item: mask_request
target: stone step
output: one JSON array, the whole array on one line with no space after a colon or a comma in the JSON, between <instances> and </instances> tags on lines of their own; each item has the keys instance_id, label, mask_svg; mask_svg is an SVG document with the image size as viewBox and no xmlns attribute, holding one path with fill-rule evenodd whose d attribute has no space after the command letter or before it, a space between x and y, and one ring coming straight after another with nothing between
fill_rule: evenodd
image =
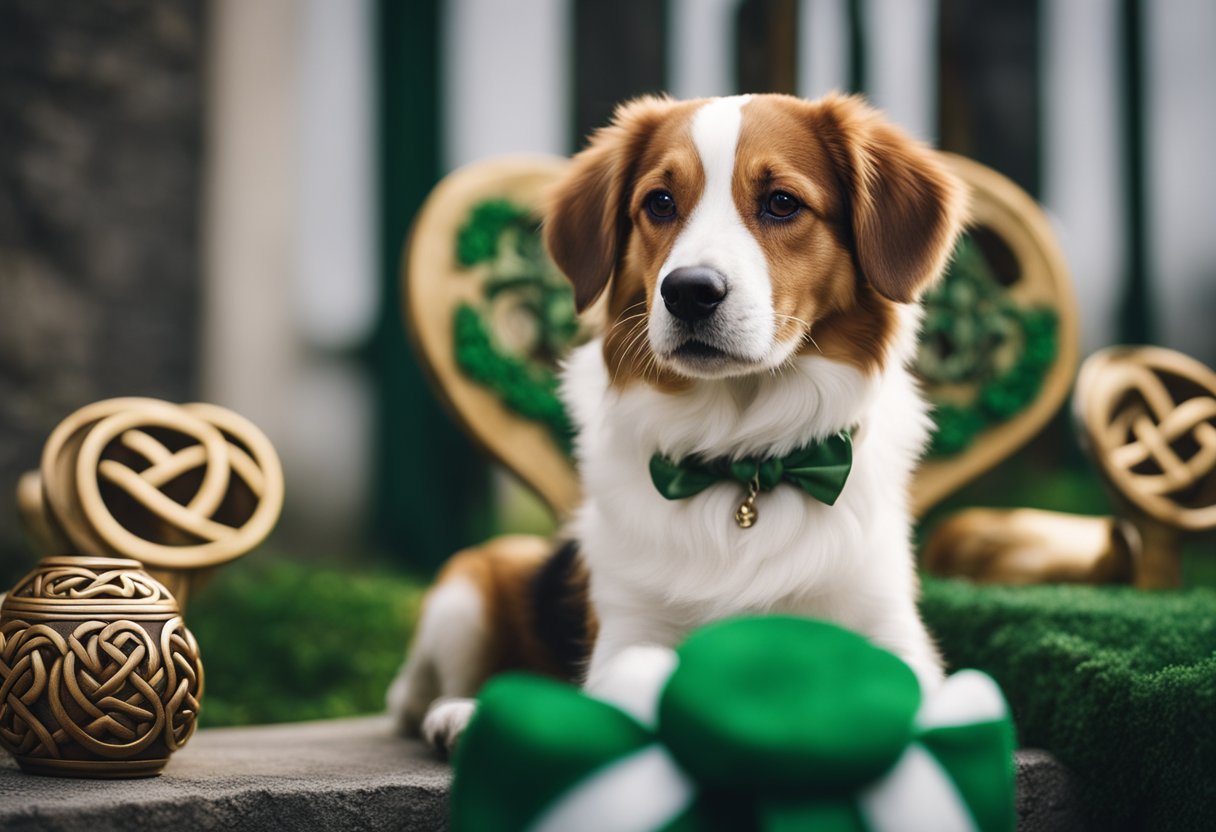
<instances>
[{"instance_id":1,"label":"stone step","mask_svg":"<svg viewBox=\"0 0 1216 832\"><path fill-rule=\"evenodd\" d=\"M6 753L0 761L0 829L12 832L129 832L136 830L267 832L281 830L446 830L450 767L419 743L394 737L389 717L376 716L329 721L201 731L172 759L160 777L140 780L83 780L24 775ZM1082 829L1069 772L1044 751L1020 751L1017 758L1019 831L1048 832Z\"/></svg>"}]
</instances>

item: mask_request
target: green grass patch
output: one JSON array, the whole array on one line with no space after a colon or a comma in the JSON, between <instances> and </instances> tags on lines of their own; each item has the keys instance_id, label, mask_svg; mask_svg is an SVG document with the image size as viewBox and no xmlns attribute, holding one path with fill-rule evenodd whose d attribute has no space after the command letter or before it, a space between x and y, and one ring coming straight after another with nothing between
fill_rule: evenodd
<instances>
[{"instance_id":1,"label":"green grass patch","mask_svg":"<svg viewBox=\"0 0 1216 832\"><path fill-rule=\"evenodd\" d=\"M331 718L383 711L385 691L401 662L417 616L424 584L397 574L356 572L332 566L320 566L253 558L227 566L191 601L186 620L198 640L206 674L201 724L208 727Z\"/></svg>"},{"instance_id":2,"label":"green grass patch","mask_svg":"<svg viewBox=\"0 0 1216 832\"><path fill-rule=\"evenodd\" d=\"M971 667L985 670L1001 684L1010 703L1022 746L1047 748L1078 774L1094 829L1216 829L1216 589L1197 588L1176 592L1148 592L1125 587L1044 586L1032 587L984 587L937 579L925 581L922 610L952 668Z\"/></svg>"}]
</instances>

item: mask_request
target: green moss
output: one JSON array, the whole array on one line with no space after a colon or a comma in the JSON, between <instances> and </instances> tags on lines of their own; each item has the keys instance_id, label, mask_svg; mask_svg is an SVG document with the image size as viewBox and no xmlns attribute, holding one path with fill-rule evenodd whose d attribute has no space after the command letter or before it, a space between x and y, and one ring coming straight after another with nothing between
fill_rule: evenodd
<instances>
[{"instance_id":1,"label":"green moss","mask_svg":"<svg viewBox=\"0 0 1216 832\"><path fill-rule=\"evenodd\" d=\"M384 710L384 694L402 659L417 613L423 586L401 576L356 574L333 567L315 567L280 561L254 560L228 566L191 601L186 620L198 640L205 670L205 691L201 716L202 726L238 725L338 717Z\"/></svg>"},{"instance_id":2,"label":"green moss","mask_svg":"<svg viewBox=\"0 0 1216 832\"><path fill-rule=\"evenodd\" d=\"M527 211L505 200L487 200L474 207L469 218L458 232L456 244L457 261L463 266L467 267L494 260L499 254L500 239L510 230L523 236L537 225Z\"/></svg>"},{"instance_id":3,"label":"green moss","mask_svg":"<svg viewBox=\"0 0 1216 832\"><path fill-rule=\"evenodd\" d=\"M1216 828L1216 591L1204 588L1177 592L1146 592L1124 587L978 587L961 582L927 580L921 607L951 666L985 669L1001 684L1011 704L1022 746L1047 748L1078 774L1094 828L1131 828L1183 830Z\"/></svg>"},{"instance_id":4,"label":"green moss","mask_svg":"<svg viewBox=\"0 0 1216 832\"><path fill-rule=\"evenodd\" d=\"M482 265L481 297L472 303L461 303L453 313L453 352L459 368L474 382L492 392L507 407L524 418L544 424L561 450L570 453L572 438L571 424L557 393L558 384L554 366L558 358L566 354L579 333L572 288L547 257L541 239L539 222L527 209L504 200L488 200L475 205L457 235L455 247L456 260L463 268ZM506 304L531 320L535 330L528 344L505 350L498 341L491 325L495 304Z\"/></svg>"},{"instance_id":5,"label":"green moss","mask_svg":"<svg viewBox=\"0 0 1216 832\"><path fill-rule=\"evenodd\" d=\"M953 456L967 449L981 432L1006 421L1028 407L1038 395L1057 355L1058 316L1052 308L1022 307L1015 303L998 281L979 246L967 235L959 243L945 278L925 297L925 316L915 368L920 378L927 384L931 397L936 386L960 385L975 389L974 400L965 402L934 401L936 427L929 452L932 457Z\"/></svg>"},{"instance_id":6,"label":"green moss","mask_svg":"<svg viewBox=\"0 0 1216 832\"><path fill-rule=\"evenodd\" d=\"M569 454L573 439L573 427L558 395L558 375L548 367L496 349L491 334L475 309L467 304L461 304L455 309L453 325L456 362L470 379L494 391L508 408L526 418L544 425L557 445Z\"/></svg>"}]
</instances>

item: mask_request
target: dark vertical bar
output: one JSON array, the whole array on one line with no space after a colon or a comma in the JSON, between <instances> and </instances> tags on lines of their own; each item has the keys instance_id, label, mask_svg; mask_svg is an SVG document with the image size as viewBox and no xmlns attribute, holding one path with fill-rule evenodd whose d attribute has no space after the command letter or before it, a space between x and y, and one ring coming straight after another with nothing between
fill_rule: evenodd
<instances>
[{"instance_id":1,"label":"dark vertical bar","mask_svg":"<svg viewBox=\"0 0 1216 832\"><path fill-rule=\"evenodd\" d=\"M381 191L382 301L377 330L369 353L379 384L378 450L374 514L376 541L417 569L432 569L453 551L488 534L487 467L438 405L403 334L401 267L403 249L414 214L438 178L440 145L439 54L440 1L436 0L381 1L378 6L378 41Z\"/></svg>"},{"instance_id":2,"label":"dark vertical bar","mask_svg":"<svg viewBox=\"0 0 1216 832\"><path fill-rule=\"evenodd\" d=\"M667 3L650 0L618 0L608 3L597 0L575 0L574 11L575 47L573 51L575 82L573 86L575 146L580 148L590 131L607 123L615 106L622 101L641 94L661 92L665 86L666 69Z\"/></svg>"},{"instance_id":3,"label":"dark vertical bar","mask_svg":"<svg viewBox=\"0 0 1216 832\"><path fill-rule=\"evenodd\" d=\"M737 88L740 93L760 93L771 92L795 94L797 84L797 0L745 0L738 8L736 13L735 40L737 76Z\"/></svg>"},{"instance_id":4,"label":"dark vertical bar","mask_svg":"<svg viewBox=\"0 0 1216 832\"><path fill-rule=\"evenodd\" d=\"M867 87L867 64L868 60L864 0L848 0L847 9L850 53L849 64L849 88L851 92L865 94Z\"/></svg>"},{"instance_id":5,"label":"dark vertical bar","mask_svg":"<svg viewBox=\"0 0 1216 832\"><path fill-rule=\"evenodd\" d=\"M970 0L941 0L939 7L940 108L939 112L941 147L971 157L1005 174L1034 196L1040 191L1041 148L1041 66L1039 36L1039 3L1022 0L988 0L980 4Z\"/></svg>"},{"instance_id":6,"label":"dark vertical bar","mask_svg":"<svg viewBox=\"0 0 1216 832\"><path fill-rule=\"evenodd\" d=\"M1144 7L1142 0L1121 0L1120 17L1120 32L1123 54L1121 81L1123 90L1122 129L1126 186L1125 213L1125 235L1127 242L1127 268L1120 310L1120 339L1127 343L1149 343L1152 335L1152 312L1149 288L1151 255L1147 223L1149 194L1146 185L1147 138L1145 88Z\"/></svg>"}]
</instances>

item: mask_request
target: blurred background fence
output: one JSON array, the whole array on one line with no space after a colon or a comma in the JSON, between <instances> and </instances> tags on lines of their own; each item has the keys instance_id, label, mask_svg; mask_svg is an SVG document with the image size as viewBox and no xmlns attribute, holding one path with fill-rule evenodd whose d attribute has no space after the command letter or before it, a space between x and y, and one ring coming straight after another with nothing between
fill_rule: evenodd
<instances>
[{"instance_id":1,"label":"blurred background fence","mask_svg":"<svg viewBox=\"0 0 1216 832\"><path fill-rule=\"evenodd\" d=\"M911 132L1003 171L1045 204L1063 241L1081 304L1084 352L1115 342L1160 342L1216 364L1216 6L1207 0L527 0L58 0L0 0L0 485L36 464L41 442L59 418L94 398L134 394L213 400L261 424L281 451L288 479L288 505L275 545L300 556L379 554L424 573L454 549L505 525L543 528L546 521L475 453L432 399L401 331L399 264L413 213L441 174L469 161L512 151L569 154L623 97L662 90L683 97L764 90L815 96L832 89L862 91ZM1103 510L1062 418L1035 447L961 498ZM29 564L12 515L0 504L0 578L12 578Z\"/></svg>"}]
</instances>

